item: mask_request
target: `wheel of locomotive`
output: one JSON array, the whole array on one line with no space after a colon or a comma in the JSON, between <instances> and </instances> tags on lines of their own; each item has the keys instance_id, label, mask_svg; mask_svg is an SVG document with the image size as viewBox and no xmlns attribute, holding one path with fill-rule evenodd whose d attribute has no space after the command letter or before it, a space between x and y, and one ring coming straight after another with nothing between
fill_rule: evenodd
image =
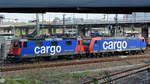
<instances>
[{"instance_id":1,"label":"wheel of locomotive","mask_svg":"<svg viewBox=\"0 0 150 84\"><path fill-rule=\"evenodd\" d=\"M132 51L129 51L129 55L132 55Z\"/></svg>"},{"instance_id":2,"label":"wheel of locomotive","mask_svg":"<svg viewBox=\"0 0 150 84\"><path fill-rule=\"evenodd\" d=\"M118 52L119 56L122 55L122 52Z\"/></svg>"},{"instance_id":3,"label":"wheel of locomotive","mask_svg":"<svg viewBox=\"0 0 150 84\"><path fill-rule=\"evenodd\" d=\"M115 55L116 57L116 52L115 51L112 53L114 57Z\"/></svg>"},{"instance_id":4,"label":"wheel of locomotive","mask_svg":"<svg viewBox=\"0 0 150 84\"><path fill-rule=\"evenodd\" d=\"M99 56L97 57L101 57L101 53L96 54Z\"/></svg>"},{"instance_id":5,"label":"wheel of locomotive","mask_svg":"<svg viewBox=\"0 0 150 84\"><path fill-rule=\"evenodd\" d=\"M114 52L111 52L111 56L114 56Z\"/></svg>"},{"instance_id":6,"label":"wheel of locomotive","mask_svg":"<svg viewBox=\"0 0 150 84\"><path fill-rule=\"evenodd\" d=\"M73 59L73 55L67 55L64 57L68 60L72 60Z\"/></svg>"},{"instance_id":7,"label":"wheel of locomotive","mask_svg":"<svg viewBox=\"0 0 150 84\"><path fill-rule=\"evenodd\" d=\"M32 58L25 58L21 60L25 61L23 62L31 62Z\"/></svg>"},{"instance_id":8,"label":"wheel of locomotive","mask_svg":"<svg viewBox=\"0 0 150 84\"><path fill-rule=\"evenodd\" d=\"M99 55L100 54L96 53L96 58L100 57L99 56Z\"/></svg>"},{"instance_id":9,"label":"wheel of locomotive","mask_svg":"<svg viewBox=\"0 0 150 84\"><path fill-rule=\"evenodd\" d=\"M139 50L138 52L136 49L135 54L139 54Z\"/></svg>"},{"instance_id":10,"label":"wheel of locomotive","mask_svg":"<svg viewBox=\"0 0 150 84\"><path fill-rule=\"evenodd\" d=\"M89 54L91 58L94 58L94 54L96 53L93 53Z\"/></svg>"},{"instance_id":11,"label":"wheel of locomotive","mask_svg":"<svg viewBox=\"0 0 150 84\"><path fill-rule=\"evenodd\" d=\"M93 58L96 58L97 57L97 53L93 53Z\"/></svg>"},{"instance_id":12,"label":"wheel of locomotive","mask_svg":"<svg viewBox=\"0 0 150 84\"><path fill-rule=\"evenodd\" d=\"M109 52L106 52L105 55L105 57L109 57Z\"/></svg>"},{"instance_id":13,"label":"wheel of locomotive","mask_svg":"<svg viewBox=\"0 0 150 84\"><path fill-rule=\"evenodd\" d=\"M45 61L50 61L51 59L51 57L49 56L45 57L44 58Z\"/></svg>"},{"instance_id":14,"label":"wheel of locomotive","mask_svg":"<svg viewBox=\"0 0 150 84\"><path fill-rule=\"evenodd\" d=\"M130 51L128 51L128 55L132 55L132 52Z\"/></svg>"},{"instance_id":15,"label":"wheel of locomotive","mask_svg":"<svg viewBox=\"0 0 150 84\"><path fill-rule=\"evenodd\" d=\"M77 58L80 59L85 56L87 55L85 54L79 54L78 53Z\"/></svg>"},{"instance_id":16,"label":"wheel of locomotive","mask_svg":"<svg viewBox=\"0 0 150 84\"><path fill-rule=\"evenodd\" d=\"M130 51L126 51L126 55L130 55Z\"/></svg>"},{"instance_id":17,"label":"wheel of locomotive","mask_svg":"<svg viewBox=\"0 0 150 84\"><path fill-rule=\"evenodd\" d=\"M112 54L114 53L110 52L109 51L108 56L112 56Z\"/></svg>"},{"instance_id":18,"label":"wheel of locomotive","mask_svg":"<svg viewBox=\"0 0 150 84\"><path fill-rule=\"evenodd\" d=\"M128 55L128 52L126 51L121 52L124 54L122 55Z\"/></svg>"},{"instance_id":19,"label":"wheel of locomotive","mask_svg":"<svg viewBox=\"0 0 150 84\"><path fill-rule=\"evenodd\" d=\"M86 53L86 57L88 58L92 57L90 55L90 53Z\"/></svg>"},{"instance_id":20,"label":"wheel of locomotive","mask_svg":"<svg viewBox=\"0 0 150 84\"><path fill-rule=\"evenodd\" d=\"M12 61L12 63L19 63L23 62L23 58L13 58Z\"/></svg>"},{"instance_id":21,"label":"wheel of locomotive","mask_svg":"<svg viewBox=\"0 0 150 84\"><path fill-rule=\"evenodd\" d=\"M36 60L38 62L42 61L42 58L41 57L37 57Z\"/></svg>"},{"instance_id":22,"label":"wheel of locomotive","mask_svg":"<svg viewBox=\"0 0 150 84\"><path fill-rule=\"evenodd\" d=\"M56 54L55 56L51 56L50 59L53 60L57 60L58 58L58 56Z\"/></svg>"},{"instance_id":23,"label":"wheel of locomotive","mask_svg":"<svg viewBox=\"0 0 150 84\"><path fill-rule=\"evenodd\" d=\"M88 54L79 54L79 59L83 58L87 58L88 56Z\"/></svg>"},{"instance_id":24,"label":"wheel of locomotive","mask_svg":"<svg viewBox=\"0 0 150 84\"><path fill-rule=\"evenodd\" d=\"M87 53L85 54L86 58L89 58L90 57L89 53ZM83 56L83 55L82 54L82 56Z\"/></svg>"},{"instance_id":25,"label":"wheel of locomotive","mask_svg":"<svg viewBox=\"0 0 150 84\"><path fill-rule=\"evenodd\" d=\"M70 55L70 59L74 59L76 57L74 55Z\"/></svg>"},{"instance_id":26,"label":"wheel of locomotive","mask_svg":"<svg viewBox=\"0 0 150 84\"><path fill-rule=\"evenodd\" d=\"M102 54L101 52L101 57L105 57L104 51Z\"/></svg>"},{"instance_id":27,"label":"wheel of locomotive","mask_svg":"<svg viewBox=\"0 0 150 84\"><path fill-rule=\"evenodd\" d=\"M146 51L142 50L141 50L142 54Z\"/></svg>"},{"instance_id":28,"label":"wheel of locomotive","mask_svg":"<svg viewBox=\"0 0 150 84\"><path fill-rule=\"evenodd\" d=\"M131 51L131 55L135 55L135 51Z\"/></svg>"},{"instance_id":29,"label":"wheel of locomotive","mask_svg":"<svg viewBox=\"0 0 150 84\"><path fill-rule=\"evenodd\" d=\"M116 51L114 52L114 56L117 56L118 55Z\"/></svg>"},{"instance_id":30,"label":"wheel of locomotive","mask_svg":"<svg viewBox=\"0 0 150 84\"><path fill-rule=\"evenodd\" d=\"M138 50L138 54L142 55L144 52L144 50L140 50L139 52Z\"/></svg>"},{"instance_id":31,"label":"wheel of locomotive","mask_svg":"<svg viewBox=\"0 0 150 84\"><path fill-rule=\"evenodd\" d=\"M79 54L77 55L78 59L80 59L85 55L83 54Z\"/></svg>"},{"instance_id":32,"label":"wheel of locomotive","mask_svg":"<svg viewBox=\"0 0 150 84\"><path fill-rule=\"evenodd\" d=\"M103 57L105 57L105 53L103 51L102 56Z\"/></svg>"},{"instance_id":33,"label":"wheel of locomotive","mask_svg":"<svg viewBox=\"0 0 150 84\"><path fill-rule=\"evenodd\" d=\"M73 59L78 59L77 55L73 55Z\"/></svg>"}]
</instances>

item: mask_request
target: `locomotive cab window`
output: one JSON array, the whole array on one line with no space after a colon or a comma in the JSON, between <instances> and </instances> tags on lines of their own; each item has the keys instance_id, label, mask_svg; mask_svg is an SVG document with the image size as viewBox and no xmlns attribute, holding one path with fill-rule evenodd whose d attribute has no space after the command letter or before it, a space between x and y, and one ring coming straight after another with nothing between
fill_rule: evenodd
<instances>
[{"instance_id":1,"label":"locomotive cab window","mask_svg":"<svg viewBox=\"0 0 150 84\"><path fill-rule=\"evenodd\" d=\"M58 42L56 41L52 41L51 44L51 46L57 46L58 44Z\"/></svg>"},{"instance_id":2,"label":"locomotive cab window","mask_svg":"<svg viewBox=\"0 0 150 84\"><path fill-rule=\"evenodd\" d=\"M88 45L86 46L90 45L91 41L90 39L84 39L82 43L84 45Z\"/></svg>"},{"instance_id":3,"label":"locomotive cab window","mask_svg":"<svg viewBox=\"0 0 150 84\"><path fill-rule=\"evenodd\" d=\"M23 45L24 48L27 48L27 42L24 42Z\"/></svg>"},{"instance_id":4,"label":"locomotive cab window","mask_svg":"<svg viewBox=\"0 0 150 84\"><path fill-rule=\"evenodd\" d=\"M95 40L95 44L97 44L97 40Z\"/></svg>"},{"instance_id":5,"label":"locomotive cab window","mask_svg":"<svg viewBox=\"0 0 150 84\"><path fill-rule=\"evenodd\" d=\"M72 45L72 41L67 41L66 40L65 45Z\"/></svg>"},{"instance_id":6,"label":"locomotive cab window","mask_svg":"<svg viewBox=\"0 0 150 84\"><path fill-rule=\"evenodd\" d=\"M142 39L142 42L144 42L144 39Z\"/></svg>"},{"instance_id":7,"label":"locomotive cab window","mask_svg":"<svg viewBox=\"0 0 150 84\"><path fill-rule=\"evenodd\" d=\"M36 46L43 46L43 42L36 42Z\"/></svg>"},{"instance_id":8,"label":"locomotive cab window","mask_svg":"<svg viewBox=\"0 0 150 84\"><path fill-rule=\"evenodd\" d=\"M80 41L78 39L78 45L80 45Z\"/></svg>"},{"instance_id":9,"label":"locomotive cab window","mask_svg":"<svg viewBox=\"0 0 150 84\"><path fill-rule=\"evenodd\" d=\"M13 47L16 48L21 48L22 47L21 42L16 41L16 42L13 43Z\"/></svg>"}]
</instances>

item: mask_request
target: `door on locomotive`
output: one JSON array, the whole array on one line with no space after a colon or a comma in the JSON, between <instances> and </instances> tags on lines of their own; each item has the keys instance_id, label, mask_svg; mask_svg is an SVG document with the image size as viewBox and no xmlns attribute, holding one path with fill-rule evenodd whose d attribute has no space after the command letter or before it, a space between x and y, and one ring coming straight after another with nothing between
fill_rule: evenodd
<instances>
[{"instance_id":1,"label":"door on locomotive","mask_svg":"<svg viewBox=\"0 0 150 84\"><path fill-rule=\"evenodd\" d=\"M140 41L140 48L143 50L145 50L147 46L146 43L146 41L144 37L139 37Z\"/></svg>"},{"instance_id":2,"label":"door on locomotive","mask_svg":"<svg viewBox=\"0 0 150 84\"><path fill-rule=\"evenodd\" d=\"M100 43L101 37L93 37L95 38L91 38L91 42L89 46L89 51L90 53L94 53L100 50Z\"/></svg>"},{"instance_id":3,"label":"door on locomotive","mask_svg":"<svg viewBox=\"0 0 150 84\"><path fill-rule=\"evenodd\" d=\"M76 50L74 51L79 52L84 52L84 48L82 42L82 40L77 40L77 43Z\"/></svg>"},{"instance_id":4,"label":"door on locomotive","mask_svg":"<svg viewBox=\"0 0 150 84\"><path fill-rule=\"evenodd\" d=\"M65 55L69 55L77 53L76 52L77 40L64 40L63 43L64 44L63 47L63 54Z\"/></svg>"},{"instance_id":5,"label":"door on locomotive","mask_svg":"<svg viewBox=\"0 0 150 84\"><path fill-rule=\"evenodd\" d=\"M18 40L12 40L11 43L11 48L8 54L9 55L15 55L13 56L18 55L19 55L23 44L23 42Z\"/></svg>"},{"instance_id":6,"label":"door on locomotive","mask_svg":"<svg viewBox=\"0 0 150 84\"><path fill-rule=\"evenodd\" d=\"M82 42L84 49L84 50L88 52L89 51L89 47L91 42L91 38L85 38L85 40L84 38Z\"/></svg>"},{"instance_id":7,"label":"door on locomotive","mask_svg":"<svg viewBox=\"0 0 150 84\"><path fill-rule=\"evenodd\" d=\"M97 51L100 49L99 43L100 45L100 41L98 40L94 40L93 48L96 52Z\"/></svg>"}]
</instances>

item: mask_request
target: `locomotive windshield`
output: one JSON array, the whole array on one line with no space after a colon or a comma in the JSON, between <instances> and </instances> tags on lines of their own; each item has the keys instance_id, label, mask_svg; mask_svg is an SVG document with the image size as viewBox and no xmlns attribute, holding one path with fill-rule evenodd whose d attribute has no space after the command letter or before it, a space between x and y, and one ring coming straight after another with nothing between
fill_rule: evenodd
<instances>
[{"instance_id":1,"label":"locomotive windshield","mask_svg":"<svg viewBox=\"0 0 150 84\"><path fill-rule=\"evenodd\" d=\"M82 43L84 44L82 45L90 45L91 40L89 39L84 39Z\"/></svg>"},{"instance_id":2,"label":"locomotive windshield","mask_svg":"<svg viewBox=\"0 0 150 84\"><path fill-rule=\"evenodd\" d=\"M13 43L13 47L16 48L21 48L21 42L17 41L14 41Z\"/></svg>"}]
</instances>

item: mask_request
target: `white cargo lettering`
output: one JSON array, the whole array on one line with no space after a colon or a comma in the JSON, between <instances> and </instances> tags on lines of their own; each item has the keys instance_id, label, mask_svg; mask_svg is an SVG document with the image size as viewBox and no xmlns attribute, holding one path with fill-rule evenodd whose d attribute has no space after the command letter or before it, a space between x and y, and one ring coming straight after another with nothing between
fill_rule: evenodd
<instances>
[{"instance_id":1,"label":"white cargo lettering","mask_svg":"<svg viewBox=\"0 0 150 84\"><path fill-rule=\"evenodd\" d=\"M41 48L37 47L34 49L35 54L39 54L40 53L39 50Z\"/></svg>"},{"instance_id":2,"label":"white cargo lettering","mask_svg":"<svg viewBox=\"0 0 150 84\"><path fill-rule=\"evenodd\" d=\"M41 48L41 54L43 54L47 51L45 51L45 47L43 45Z\"/></svg>"},{"instance_id":3,"label":"white cargo lettering","mask_svg":"<svg viewBox=\"0 0 150 84\"><path fill-rule=\"evenodd\" d=\"M55 51L55 46L51 46L50 51L51 53L49 54L54 55L56 50Z\"/></svg>"},{"instance_id":4,"label":"white cargo lettering","mask_svg":"<svg viewBox=\"0 0 150 84\"><path fill-rule=\"evenodd\" d=\"M108 41L110 42L104 41L103 44L103 49L105 50L110 49L108 50L114 49L118 49L119 50L128 48L127 47L127 42L125 41Z\"/></svg>"},{"instance_id":5,"label":"white cargo lettering","mask_svg":"<svg viewBox=\"0 0 150 84\"><path fill-rule=\"evenodd\" d=\"M127 48L127 42L125 41L123 41L122 45L123 49Z\"/></svg>"},{"instance_id":6,"label":"white cargo lettering","mask_svg":"<svg viewBox=\"0 0 150 84\"><path fill-rule=\"evenodd\" d=\"M36 55L37 54L41 54L50 53L52 55L57 54L55 53L60 53L61 51L61 46L42 46L40 47L35 47L34 51Z\"/></svg>"},{"instance_id":7,"label":"white cargo lettering","mask_svg":"<svg viewBox=\"0 0 150 84\"><path fill-rule=\"evenodd\" d=\"M109 43L109 47L107 48L112 49L113 49L113 42L111 40Z\"/></svg>"},{"instance_id":8,"label":"white cargo lettering","mask_svg":"<svg viewBox=\"0 0 150 84\"><path fill-rule=\"evenodd\" d=\"M56 47L56 52L61 52L61 47L59 46Z\"/></svg>"},{"instance_id":9,"label":"white cargo lettering","mask_svg":"<svg viewBox=\"0 0 150 84\"><path fill-rule=\"evenodd\" d=\"M117 49L122 49L122 43L123 42L119 41L117 43Z\"/></svg>"},{"instance_id":10,"label":"white cargo lettering","mask_svg":"<svg viewBox=\"0 0 150 84\"><path fill-rule=\"evenodd\" d=\"M107 49L107 46L105 46L109 44L105 41L103 44L103 48L106 49Z\"/></svg>"}]
</instances>

